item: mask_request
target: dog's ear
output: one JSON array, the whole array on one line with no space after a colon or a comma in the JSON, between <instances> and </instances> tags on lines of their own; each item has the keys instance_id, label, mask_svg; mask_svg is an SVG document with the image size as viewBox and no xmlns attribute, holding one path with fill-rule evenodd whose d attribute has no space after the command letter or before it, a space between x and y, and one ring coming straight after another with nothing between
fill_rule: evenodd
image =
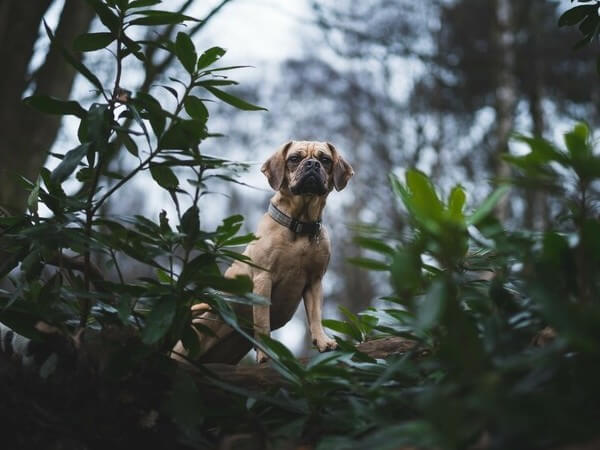
<instances>
[{"instance_id":1,"label":"dog's ear","mask_svg":"<svg viewBox=\"0 0 600 450\"><path fill-rule=\"evenodd\" d=\"M271 187L276 191L280 189L284 181L285 169L285 154L288 148L292 145L293 141L289 141L280 147L262 166L261 170L266 176Z\"/></svg>"},{"instance_id":2,"label":"dog's ear","mask_svg":"<svg viewBox=\"0 0 600 450\"><path fill-rule=\"evenodd\" d=\"M332 152L334 161L333 172L333 179L335 188L338 192L345 188L349 180L354 174L354 172L350 164L343 159L333 144L327 142L327 145Z\"/></svg>"}]
</instances>

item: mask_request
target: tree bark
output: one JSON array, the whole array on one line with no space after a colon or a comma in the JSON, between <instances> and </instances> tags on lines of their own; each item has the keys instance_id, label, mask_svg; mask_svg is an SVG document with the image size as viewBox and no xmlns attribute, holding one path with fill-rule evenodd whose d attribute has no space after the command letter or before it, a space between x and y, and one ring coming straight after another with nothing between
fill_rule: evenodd
<instances>
[{"instance_id":1,"label":"tree bark","mask_svg":"<svg viewBox=\"0 0 600 450\"><path fill-rule=\"evenodd\" d=\"M531 49L528 53L531 55L536 55L531 63L532 81L529 87L529 110L532 123L532 130L535 137L542 137L545 130L543 106L542 102L543 98L544 60L537 55L540 55L540 36L542 32L540 23L541 9L546 6L539 1L532 1L527 5L528 9L529 35L530 33L529 44ZM548 211L547 198L544 192L540 189L531 188L526 194L525 224L527 228L532 229L540 230L544 229L548 221Z\"/></svg>"},{"instance_id":2,"label":"tree bark","mask_svg":"<svg viewBox=\"0 0 600 450\"><path fill-rule=\"evenodd\" d=\"M249 389L263 390L274 387L284 385L288 382L270 364L250 365L238 365L211 363L202 365L211 372L221 381ZM364 342L357 345L357 350L373 358L384 359L396 355L403 354L416 349L417 342L401 337L386 337ZM200 384L208 384L203 371L184 363L180 363L181 368L192 373ZM303 358L299 360L305 365L311 358Z\"/></svg>"},{"instance_id":3,"label":"tree bark","mask_svg":"<svg viewBox=\"0 0 600 450\"><path fill-rule=\"evenodd\" d=\"M43 63L37 72L30 78L28 72L42 18L52 2L51 0L37 0L33 2L17 1L7 1L1 6L0 25L0 59L7 68L4 72L0 82L0 94L3 100L0 104L0 178L0 204L17 211L25 211L27 194L18 181L20 175L35 181L47 157L48 152L55 139L60 126L60 118L41 114L22 104L22 97L30 82L35 83L35 94L44 94L62 98L68 98L76 74L75 70L63 60L56 48L50 48ZM83 0L66 0L56 31L56 38L68 47L74 38L87 30L94 15L93 10L87 6Z\"/></svg>"}]
</instances>

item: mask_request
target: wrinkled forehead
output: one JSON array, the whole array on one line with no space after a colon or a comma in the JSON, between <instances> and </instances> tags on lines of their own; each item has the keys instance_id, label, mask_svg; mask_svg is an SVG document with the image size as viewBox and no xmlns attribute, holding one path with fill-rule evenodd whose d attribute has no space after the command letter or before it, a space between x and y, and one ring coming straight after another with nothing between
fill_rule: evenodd
<instances>
[{"instance_id":1,"label":"wrinkled forehead","mask_svg":"<svg viewBox=\"0 0 600 450\"><path fill-rule=\"evenodd\" d=\"M332 157L334 157L330 148L325 142L313 141L294 141L288 150L287 154L290 155L293 153L299 153L303 157L315 157L325 155Z\"/></svg>"}]
</instances>

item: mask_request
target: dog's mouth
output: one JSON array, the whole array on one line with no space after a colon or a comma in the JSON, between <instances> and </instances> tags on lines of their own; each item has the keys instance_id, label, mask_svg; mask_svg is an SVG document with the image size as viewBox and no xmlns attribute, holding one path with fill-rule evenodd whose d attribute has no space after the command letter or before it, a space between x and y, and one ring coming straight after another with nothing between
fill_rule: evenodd
<instances>
[{"instance_id":1,"label":"dog's mouth","mask_svg":"<svg viewBox=\"0 0 600 450\"><path fill-rule=\"evenodd\" d=\"M295 185L290 187L292 194L297 195L324 195L327 191L324 181L318 172L313 171L309 171L301 177L299 181Z\"/></svg>"}]
</instances>

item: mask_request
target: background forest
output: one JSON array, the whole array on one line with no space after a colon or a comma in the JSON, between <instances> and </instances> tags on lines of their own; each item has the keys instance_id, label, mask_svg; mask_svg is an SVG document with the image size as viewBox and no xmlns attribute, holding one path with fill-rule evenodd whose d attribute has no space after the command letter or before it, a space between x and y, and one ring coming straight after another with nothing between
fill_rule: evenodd
<instances>
[{"instance_id":1,"label":"background forest","mask_svg":"<svg viewBox=\"0 0 600 450\"><path fill-rule=\"evenodd\" d=\"M181 448L458 448L550 448L599 438L592 425L598 417L599 248L597 200L600 163L594 146L600 96L597 67L598 1L406 0L258 2L223 0L214 2L135 0L43 0L0 4L0 57L7 69L0 79L0 218L0 291L4 304L0 320L26 336L42 339L32 327L40 318L68 334L78 329L98 331L109 351L93 371L106 385L92 395L85 384L64 396L81 417L79 426L62 426L71 419L68 410L11 419L13 427L40 426L39 436L17 435L15 445L27 445L54 436L55 448L124 447L145 441L167 448L174 439ZM182 375L161 359L179 338L194 351L186 329L191 304L202 298L239 330L229 302L257 302L245 280L224 280L220 274L248 241L272 194L258 169L267 156L289 138L333 141L356 170L348 189L330 200L324 220L334 237L332 259L325 283L325 324L336 336L342 350L301 362L296 357L313 354L304 325L304 311L276 335L292 352L275 340L261 341L281 379L268 387L241 385L203 372ZM111 421L113 388L146 395L149 385L161 387L144 402L122 408L124 431ZM376 356L360 346L371 339L400 339L408 348ZM5 386L6 406L36 403L13 376ZM36 387L43 408L62 396L60 384ZM93 407L77 404L83 392L101 412L97 431L90 428ZM132 374L148 376L148 384L132 380Z\"/></svg>"},{"instance_id":2,"label":"background forest","mask_svg":"<svg viewBox=\"0 0 600 450\"><path fill-rule=\"evenodd\" d=\"M424 170L444 192L457 182L469 189L471 202L482 199L490 190L490 181L510 175L500 156L507 148L512 130L556 139L574 120L583 119L593 125L597 119L597 91L592 49L571 50L578 37L576 29L557 28L558 15L568 2L538 0L529 2L491 1L380 1L370 2L301 2L294 7L272 4L265 8L274 18L301 25L290 29L294 35L293 48L274 53L266 48L260 65L237 75L242 84L231 89L270 110L250 117L227 106L209 105L215 130L224 137L204 143L208 153L255 163L243 181L262 190L219 183L210 186L216 193L200 213L212 225L215 217L244 214L249 233L265 210L270 190L257 169L259 164L287 138L333 141L358 169L347 194L334 200L326 212L328 226L335 229L334 255L326 286L328 315L336 314L337 303L358 313L386 293L377 288L378 278L348 263L347 259L365 256L365 251L352 244L352 225L376 222L379 226L402 229L405 221L396 211L387 173L402 175L407 166ZM67 42L86 30L98 28L91 10L77 6L62 8L58 1L43 1L33 9L13 3L4 5L2 58L12 70L2 81L2 136L6 136L0 149L3 173L0 204L22 210L27 193L16 184L15 174L22 174L33 180L43 164L58 164L47 152L58 136L73 136L73 126L62 132L60 119L34 113L21 102L22 96L38 92L66 99L75 81L75 71L64 62L59 52L45 51L47 41L39 34L41 17L50 9L58 16L56 36ZM179 11L204 14L208 20L189 29L197 43L219 43L219 35L243 19L237 15L248 2L232 0L214 3L212 10L189 1L180 3ZM514 192L502 207L502 215L516 228L523 226L543 230L549 219L552 202L542 192ZM128 187L127 194L104 213L133 211L157 214L169 200L154 187L156 201L144 202L143 192L153 189L149 174ZM144 73L132 72L126 88L146 91L179 72L175 57L161 57L151 50ZM101 78L111 79L111 69L99 60L99 53L88 54L86 61ZM238 50L231 64L252 64ZM117 173L125 162L116 155L110 167ZM302 333L303 320L295 320L292 334ZM161 36L177 33L176 26L160 29ZM297 347L308 342L290 337L288 343ZM509 149L516 154L523 150L513 144ZM156 38L157 31L149 30L148 38ZM18 147L23 157L11 157ZM91 102L90 91L80 90ZM38 130L32 137L28 130Z\"/></svg>"}]
</instances>

